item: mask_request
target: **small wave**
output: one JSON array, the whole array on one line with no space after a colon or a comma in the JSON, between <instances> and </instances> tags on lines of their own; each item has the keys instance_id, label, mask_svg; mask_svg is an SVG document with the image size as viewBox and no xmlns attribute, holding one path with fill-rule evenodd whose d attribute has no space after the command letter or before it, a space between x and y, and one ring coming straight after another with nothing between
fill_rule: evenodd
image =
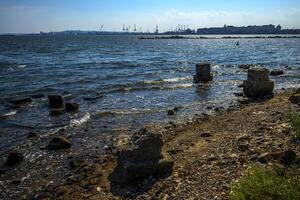
<instances>
[{"instance_id":1,"label":"small wave","mask_svg":"<svg viewBox=\"0 0 300 200\"><path fill-rule=\"evenodd\" d=\"M18 65L17 68L23 68L27 67L27 65L21 64L22 65Z\"/></svg>"},{"instance_id":2,"label":"small wave","mask_svg":"<svg viewBox=\"0 0 300 200\"><path fill-rule=\"evenodd\" d=\"M16 115L17 111L13 110L15 111L11 111L0 116L0 119L9 117L15 115Z\"/></svg>"},{"instance_id":3,"label":"small wave","mask_svg":"<svg viewBox=\"0 0 300 200\"><path fill-rule=\"evenodd\" d=\"M74 119L70 121L70 126L73 127L79 126L87 122L91 119L91 117L90 113L86 113L82 118L78 119Z\"/></svg>"},{"instance_id":4,"label":"small wave","mask_svg":"<svg viewBox=\"0 0 300 200\"><path fill-rule=\"evenodd\" d=\"M192 80L192 77L187 76L185 77L178 77L165 79L155 80L149 80L143 81L143 83L148 84L154 84L167 83L171 83L183 81L188 80Z\"/></svg>"},{"instance_id":5,"label":"small wave","mask_svg":"<svg viewBox=\"0 0 300 200\"><path fill-rule=\"evenodd\" d=\"M163 86L159 86L153 85L147 86L133 87L125 86L110 90L111 91L107 91L104 93L124 92L136 91L147 90L169 90L173 89L188 88L193 86L193 84L191 83L185 83L183 84L167 85Z\"/></svg>"},{"instance_id":6,"label":"small wave","mask_svg":"<svg viewBox=\"0 0 300 200\"><path fill-rule=\"evenodd\" d=\"M145 109L131 108L133 109L123 110L113 110L98 112L92 115L94 116L92 116L93 118L109 116L122 115L139 114L150 113L159 112L159 110L151 109Z\"/></svg>"}]
</instances>

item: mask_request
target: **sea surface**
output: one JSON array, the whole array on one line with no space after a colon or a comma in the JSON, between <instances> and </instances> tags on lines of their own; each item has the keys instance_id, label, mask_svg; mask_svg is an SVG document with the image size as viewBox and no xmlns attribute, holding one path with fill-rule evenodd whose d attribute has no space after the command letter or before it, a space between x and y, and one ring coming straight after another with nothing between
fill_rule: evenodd
<instances>
[{"instance_id":1,"label":"sea surface","mask_svg":"<svg viewBox=\"0 0 300 200\"><path fill-rule=\"evenodd\" d=\"M0 36L0 152L4 152L26 140L26 135L31 131L43 135L56 128L66 126L79 127L92 122L98 134L107 134L111 131L133 130L146 124L167 122L177 120L186 120L196 114L210 111L212 107L227 107L235 103L237 98L233 93L242 92L238 86L246 77L246 71L237 67L242 64L257 64L272 69L284 69L284 75L271 78L275 81L276 89L295 87L300 86L300 39L296 38L278 39L198 39L190 40L186 39L178 40L139 40L137 36ZM66 101L73 101L80 104L80 112L50 117L47 99L48 94L62 94ZM208 61L212 64L213 82L206 84L193 84L193 76L195 72L195 62ZM32 103L26 104L18 108L10 104L11 100L41 94L46 96L42 98L35 98ZM180 108L175 116L168 116L167 111L175 107ZM240 45L236 46L237 41Z\"/></svg>"}]
</instances>

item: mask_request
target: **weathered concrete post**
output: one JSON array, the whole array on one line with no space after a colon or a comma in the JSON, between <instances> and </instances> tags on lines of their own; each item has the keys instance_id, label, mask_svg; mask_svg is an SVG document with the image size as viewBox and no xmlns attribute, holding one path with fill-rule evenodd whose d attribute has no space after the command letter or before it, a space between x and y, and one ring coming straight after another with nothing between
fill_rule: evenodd
<instances>
[{"instance_id":1,"label":"weathered concrete post","mask_svg":"<svg viewBox=\"0 0 300 200\"><path fill-rule=\"evenodd\" d=\"M114 171L110 176L111 181L116 182L120 184L126 184L131 183L137 180L145 178L152 175L159 174L163 174L172 172L173 166L174 164L162 151L163 142L161 134L150 132L146 129L142 129L141 131L133 135L133 137L126 143L119 146L117 154L117 165Z\"/></svg>"},{"instance_id":2,"label":"weathered concrete post","mask_svg":"<svg viewBox=\"0 0 300 200\"><path fill-rule=\"evenodd\" d=\"M197 83L204 82L202 83L208 82L213 80L213 77L210 72L211 70L211 65L209 63L205 62L201 63L196 64L196 75L194 75L194 82Z\"/></svg>"},{"instance_id":3,"label":"weathered concrete post","mask_svg":"<svg viewBox=\"0 0 300 200\"><path fill-rule=\"evenodd\" d=\"M269 80L269 70L265 68L253 68L248 70L247 80L245 80L243 84L244 88L244 94L249 97L252 98L263 97L261 96L271 95L273 92L274 86L274 82Z\"/></svg>"}]
</instances>

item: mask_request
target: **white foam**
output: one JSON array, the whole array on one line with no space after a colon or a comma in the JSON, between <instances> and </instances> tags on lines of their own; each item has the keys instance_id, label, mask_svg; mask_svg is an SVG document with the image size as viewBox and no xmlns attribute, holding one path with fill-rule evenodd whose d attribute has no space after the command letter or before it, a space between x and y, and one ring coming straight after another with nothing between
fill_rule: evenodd
<instances>
[{"instance_id":1,"label":"white foam","mask_svg":"<svg viewBox=\"0 0 300 200\"><path fill-rule=\"evenodd\" d=\"M91 117L90 113L86 113L82 118L78 119L74 119L70 121L70 126L73 127L81 125L85 123L91 119Z\"/></svg>"},{"instance_id":2,"label":"white foam","mask_svg":"<svg viewBox=\"0 0 300 200\"><path fill-rule=\"evenodd\" d=\"M14 111L9 112L4 114L5 115L0 116L0 118L3 117L7 117L15 115L15 114L18 112L14 110Z\"/></svg>"},{"instance_id":3,"label":"white foam","mask_svg":"<svg viewBox=\"0 0 300 200\"><path fill-rule=\"evenodd\" d=\"M18 65L18 68L23 68L27 67L27 65Z\"/></svg>"}]
</instances>

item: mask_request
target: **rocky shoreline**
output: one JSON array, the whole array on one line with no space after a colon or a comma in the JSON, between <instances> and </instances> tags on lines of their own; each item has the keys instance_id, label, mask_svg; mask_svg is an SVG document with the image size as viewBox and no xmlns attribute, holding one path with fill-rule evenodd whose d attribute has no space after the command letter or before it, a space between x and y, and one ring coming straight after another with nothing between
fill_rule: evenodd
<instances>
[{"instance_id":1,"label":"rocky shoreline","mask_svg":"<svg viewBox=\"0 0 300 200\"><path fill-rule=\"evenodd\" d=\"M111 181L110 176L117 165L118 145L128 139L127 135L116 140L108 136L107 141L103 141L106 145L102 148L96 147L92 149L88 146L95 138L82 138L81 134L69 134L83 130L61 130L50 137L57 143L64 144L66 148L56 149L46 148L50 140L46 138L41 139L34 136L29 138L31 144L25 143L17 147L16 151L21 153L23 161L14 166L2 167L0 173L1 199L147 199L187 199L192 197L196 199L226 199L229 185L243 175L248 166L254 163L266 164L271 163L278 157L282 156L288 151L292 151L299 157L300 150L299 141L295 141L289 121L289 113L294 112L299 112L299 106L292 104L290 100L295 104L299 95L295 95L290 99L294 90L282 90L276 92L273 98L266 100L252 100L242 101L238 106L232 107L225 111L217 110L213 115L200 114L192 120L182 124L172 122L162 127L147 127L151 132L158 133L162 136L163 142L162 153L168 155L174 164L171 174L157 174L131 184L120 185ZM66 141L60 137L71 141L72 146ZM28 150L37 152L29 155Z\"/></svg>"}]
</instances>

